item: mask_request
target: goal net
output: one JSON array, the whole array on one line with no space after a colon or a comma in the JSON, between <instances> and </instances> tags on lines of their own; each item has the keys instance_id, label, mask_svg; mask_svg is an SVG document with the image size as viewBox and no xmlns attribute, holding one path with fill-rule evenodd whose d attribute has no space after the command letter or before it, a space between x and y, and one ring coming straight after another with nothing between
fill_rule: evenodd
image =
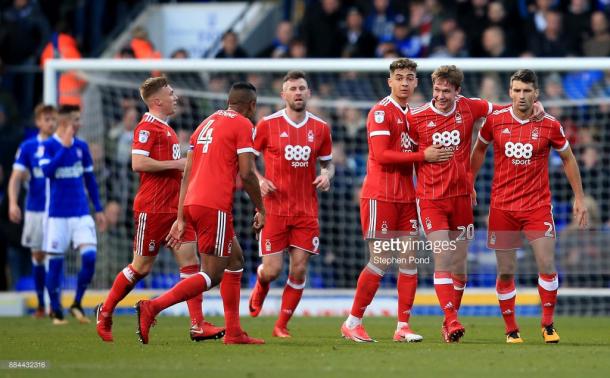
<instances>
[{"instance_id":1,"label":"goal net","mask_svg":"<svg viewBox=\"0 0 610 378\"><path fill-rule=\"evenodd\" d=\"M333 141L333 159L337 172L330 192L320 194L321 255L310 260L308 287L324 289L351 289L355 287L358 275L369 256L361 235L359 208L359 190L366 172L367 144L365 121L368 110L375 102L389 94L387 83L389 60L168 60L146 61L106 60L76 60L72 61L52 61L45 70L45 101L56 102L55 82L57 74L67 70L79 70L87 77L88 85L83 97L83 125L80 135L90 143L103 200L110 223L109 231L100 235L99 257L95 285L99 289L109 288L117 272L131 260L134 229L132 202L138 187L138 176L130 170L130 149L134 128L145 110L138 94L139 84L153 72L166 74L180 97L179 110L170 123L177 131L183 152L187 150L190 134L201 121L215 110L226 106L226 94L232 82L246 79L259 89L257 120L281 108L283 104L279 96L282 76L289 70L301 69L307 72L313 97L308 104L309 111L328 121L331 126ZM607 290L610 284L610 234L608 230L610 211L610 123L610 71L603 71L610 63L607 59L577 59L431 60L418 60L418 87L410 102L413 107L431 99L430 73L441 64L455 64L466 72L462 94L468 97L479 97L501 104L509 104L508 85L510 75L519 68L535 69L540 79L540 98L547 112L561 121L580 165L592 226L588 231L579 231L571 222L572 192L563 172L561 160L555 152L550 157L550 171L554 214L558 236L556 257L561 283L559 311L578 314L607 312L610 308ZM475 231L469 254L469 288L483 288L492 294L495 283L495 254L486 248L486 225L493 168L490 150L476 184L479 204L475 209ZM245 253L246 263L243 286L251 288L259 260L256 242L250 230L252 209L246 193L237 191L234 209L235 229ZM171 253L162 250L152 273L140 283L140 287L161 289L172 286L178 279L178 271ZM518 253L518 288L536 288L537 270L532 250L526 244ZM432 288L432 264L423 261L419 267L421 288ZM381 286L390 289L395 287L395 275L387 274ZM68 263L68 278L76 274L77 262ZM279 279L276 284L283 287L285 280Z\"/></svg>"}]
</instances>

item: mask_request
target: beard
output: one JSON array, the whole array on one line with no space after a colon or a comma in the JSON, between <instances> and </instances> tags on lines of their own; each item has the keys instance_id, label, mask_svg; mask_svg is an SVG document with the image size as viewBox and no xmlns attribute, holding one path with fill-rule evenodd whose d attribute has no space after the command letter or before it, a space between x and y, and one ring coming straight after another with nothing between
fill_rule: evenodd
<instances>
[{"instance_id":1,"label":"beard","mask_svg":"<svg viewBox=\"0 0 610 378\"><path fill-rule=\"evenodd\" d=\"M305 110L306 106L306 102L307 101L303 100L299 103L293 102L292 103L288 103L288 107L292 110L297 112L301 112Z\"/></svg>"}]
</instances>

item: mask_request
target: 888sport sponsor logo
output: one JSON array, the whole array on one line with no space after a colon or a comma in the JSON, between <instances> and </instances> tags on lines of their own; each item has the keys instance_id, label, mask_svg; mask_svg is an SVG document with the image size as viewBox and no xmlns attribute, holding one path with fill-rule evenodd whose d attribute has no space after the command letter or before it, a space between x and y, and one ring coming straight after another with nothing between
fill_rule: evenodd
<instances>
[{"instance_id":1,"label":"888sport sponsor logo","mask_svg":"<svg viewBox=\"0 0 610 378\"><path fill-rule=\"evenodd\" d=\"M290 145L286 145L284 149L284 158L291 162L292 167L296 168L303 167L308 167L309 159L311 155L312 150L310 146Z\"/></svg>"},{"instance_id":2,"label":"888sport sponsor logo","mask_svg":"<svg viewBox=\"0 0 610 378\"><path fill-rule=\"evenodd\" d=\"M533 145L529 143L525 143L517 142L518 143L510 142L506 142L504 146L504 150L505 156L512 159L511 161L513 165L527 165L531 164L531 159L533 155Z\"/></svg>"},{"instance_id":3,"label":"888sport sponsor logo","mask_svg":"<svg viewBox=\"0 0 610 378\"><path fill-rule=\"evenodd\" d=\"M441 145L447 149L452 151L458 149L461 142L461 136L459 130L451 130L453 131L435 132L432 136L432 143L436 145Z\"/></svg>"}]
</instances>

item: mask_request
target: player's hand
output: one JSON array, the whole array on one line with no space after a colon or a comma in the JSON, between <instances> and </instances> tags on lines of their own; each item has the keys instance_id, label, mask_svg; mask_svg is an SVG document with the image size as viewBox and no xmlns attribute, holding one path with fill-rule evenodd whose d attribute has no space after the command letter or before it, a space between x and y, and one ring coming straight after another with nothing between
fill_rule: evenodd
<instances>
[{"instance_id":1,"label":"player's hand","mask_svg":"<svg viewBox=\"0 0 610 378\"><path fill-rule=\"evenodd\" d=\"M11 222L18 224L21 222L22 218L22 213L20 208L18 205L14 204L15 205L9 205L9 218Z\"/></svg>"},{"instance_id":2,"label":"player's hand","mask_svg":"<svg viewBox=\"0 0 610 378\"><path fill-rule=\"evenodd\" d=\"M63 146L65 147L69 147L71 146L73 142L73 138L75 134L75 128L71 125L65 129L63 134L60 139Z\"/></svg>"},{"instance_id":3,"label":"player's hand","mask_svg":"<svg viewBox=\"0 0 610 378\"><path fill-rule=\"evenodd\" d=\"M424 150L424 157L427 162L443 162L448 160L453 157L453 151L445 150L442 145L436 144L428 147Z\"/></svg>"},{"instance_id":4,"label":"player's hand","mask_svg":"<svg viewBox=\"0 0 610 378\"><path fill-rule=\"evenodd\" d=\"M478 204L477 199L477 193L475 189L473 188L470 197L471 195L471 204L473 207L477 205Z\"/></svg>"},{"instance_id":5,"label":"player's hand","mask_svg":"<svg viewBox=\"0 0 610 378\"><path fill-rule=\"evenodd\" d=\"M175 251L179 249L181 244L181 239L184 233L185 226L185 222L181 219L177 219L172 225L170 231L166 237L167 246Z\"/></svg>"},{"instance_id":6,"label":"player's hand","mask_svg":"<svg viewBox=\"0 0 610 378\"><path fill-rule=\"evenodd\" d=\"M181 171L185 171L184 170L186 163L187 158L181 158L177 160L173 160L174 164L175 164L174 169Z\"/></svg>"},{"instance_id":7,"label":"player's hand","mask_svg":"<svg viewBox=\"0 0 610 378\"><path fill-rule=\"evenodd\" d=\"M588 224L588 211L582 198L575 198L573 206L573 216L575 221L581 229L587 228Z\"/></svg>"},{"instance_id":8,"label":"player's hand","mask_svg":"<svg viewBox=\"0 0 610 378\"><path fill-rule=\"evenodd\" d=\"M107 227L107 224L105 214L102 212L98 212L95 214L96 222L99 232L101 232L102 233L106 231Z\"/></svg>"},{"instance_id":9,"label":"player's hand","mask_svg":"<svg viewBox=\"0 0 610 378\"><path fill-rule=\"evenodd\" d=\"M330 180L327 174L321 174L313 181L313 185L315 185L317 189L321 190L322 191L329 191L330 187Z\"/></svg>"},{"instance_id":10,"label":"player's hand","mask_svg":"<svg viewBox=\"0 0 610 378\"><path fill-rule=\"evenodd\" d=\"M537 101L533 103L533 113L531 117L530 118L531 121L538 122L544 120L545 110L541 102Z\"/></svg>"},{"instance_id":11,"label":"player's hand","mask_svg":"<svg viewBox=\"0 0 610 378\"><path fill-rule=\"evenodd\" d=\"M257 236L257 240L260 232L264 226L265 224L265 212L261 212L257 210L254 216L253 221L252 227L254 232Z\"/></svg>"},{"instance_id":12,"label":"player's hand","mask_svg":"<svg viewBox=\"0 0 610 378\"><path fill-rule=\"evenodd\" d=\"M273 183L269 180L263 177L259 180L259 182L260 190L263 197L269 194L274 192L277 189Z\"/></svg>"}]
</instances>

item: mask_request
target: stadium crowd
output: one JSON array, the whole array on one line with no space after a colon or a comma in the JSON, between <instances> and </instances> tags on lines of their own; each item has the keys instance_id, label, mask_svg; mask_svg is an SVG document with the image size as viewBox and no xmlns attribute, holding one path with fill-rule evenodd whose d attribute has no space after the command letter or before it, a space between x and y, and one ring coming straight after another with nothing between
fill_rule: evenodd
<instances>
[{"instance_id":1,"label":"stadium crowd","mask_svg":"<svg viewBox=\"0 0 610 378\"><path fill-rule=\"evenodd\" d=\"M223 35L217 58L245 58L249 57L294 58L318 57L339 58L404 56L413 58L610 56L609 0L520 0L514 1L460 0L367 1L311 0L306 2L284 1L283 5L295 15L278 24L275 39L262 51L249 53L239 44L238 35L230 31ZM34 104L41 99L40 63L55 52L68 57L93 57L98 55L112 31L112 25L121 23L141 1L53 1L16 0L0 2L0 130L4 133L0 143L0 198L4 197L16 149L21 141L34 133L31 114ZM315 98L311 102L312 111L328 120L332 126L334 159L336 174L331 192L320 197L323 257L314 261L312 286L350 286L363 258L363 244L359 237L358 197L367 155L365 127L367 109L351 106L353 100L373 102L385 95L387 88L382 76L350 75L311 75L311 84ZM607 98L610 93L610 71L586 71L567 74L554 73L541 76L541 100L549 113L561 120L580 164L585 191L589 194L595 228L607 228L610 220L610 175L608 171L610 144L608 125L609 103L584 103L572 106L565 100L585 100L589 98ZM116 109L104 127L107 131L103 142L92 142L91 150L105 198L110 238L130 241L133 231L131 204L137 188L137 178L130 169L130 151L134 128L144 111L135 92L109 92L105 94ZM0 290L17 285L18 277L27 275L29 261L19 245L19 228L6 220L6 201L2 201L0 243L0 266L10 263L10 281L0 273ZM204 101L190 97L182 97L181 111L172 121L185 150L191 132L209 111L222 105L222 101ZM508 104L506 74L488 73L467 75L463 94ZM570 227L568 185L561 173L561 163L556 156L552 162L551 173L558 230L578 232ZM167 75L178 88L202 89L223 96L230 86L231 77L183 73ZM131 42L115 56L120 59L161 57L143 28L135 28ZM563 265L581 270L579 252L599 259L599 267L610 273L602 252L592 247L583 253L566 244ZM263 95L277 96L279 77L251 74L244 78L258 86ZM477 227L484 227L489 187L479 187L483 204L474 211ZM431 95L429 78L422 74L418 91L413 96L413 104L425 102ZM258 118L277 110L274 104L260 104ZM73 77L73 88L79 93L87 87L82 77ZM189 59L187 51L180 48L167 58ZM236 231L248 228L248 220L236 217ZM247 211L247 199L242 196L235 211ZM480 173L488 183L492 173L490 165ZM341 99L338 107L329 108L327 100ZM244 240L244 249L253 250L254 240ZM99 7L105 7L105 17L99 17ZM251 271L255 261L249 261L245 270ZM73 101L80 103L79 94Z\"/></svg>"}]
</instances>

